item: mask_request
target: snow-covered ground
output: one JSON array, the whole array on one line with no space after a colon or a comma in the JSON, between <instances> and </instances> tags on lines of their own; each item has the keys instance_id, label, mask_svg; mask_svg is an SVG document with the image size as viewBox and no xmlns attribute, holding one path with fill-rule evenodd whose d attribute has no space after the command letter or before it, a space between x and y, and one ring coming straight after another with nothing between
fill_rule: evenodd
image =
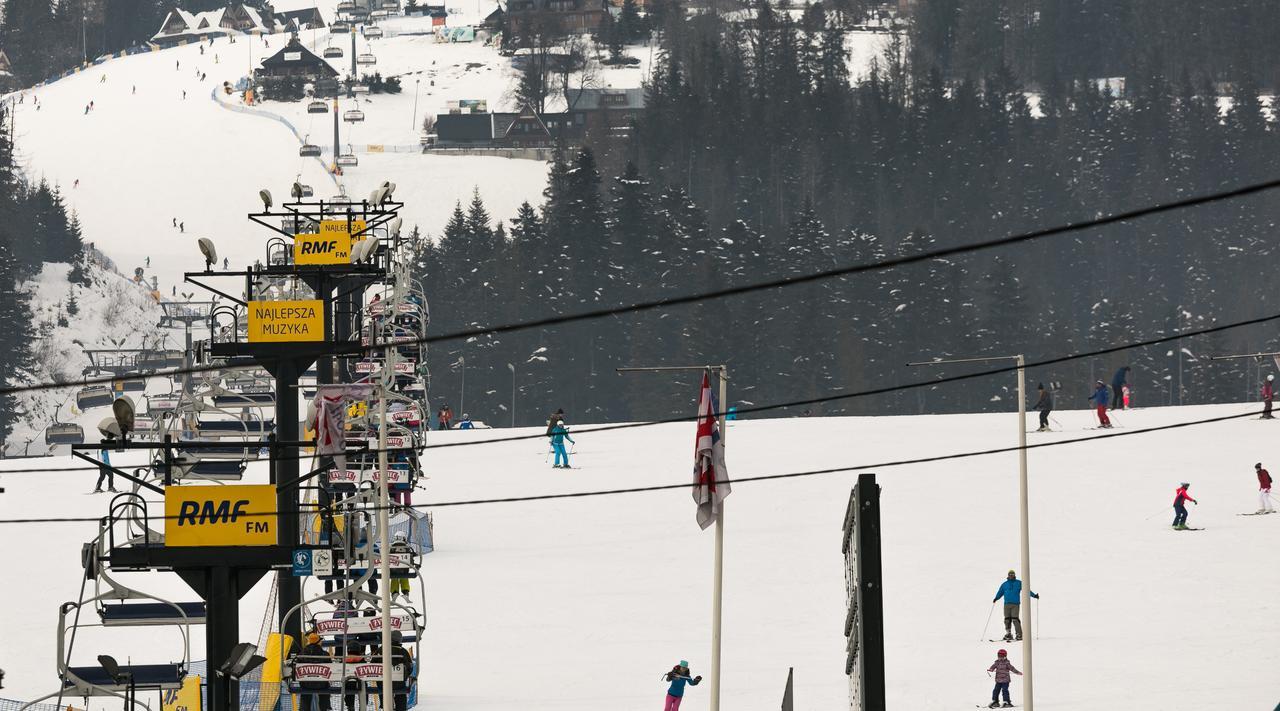
<instances>
[{"instance_id":1,"label":"snow-covered ground","mask_svg":"<svg viewBox=\"0 0 1280 711\"><path fill-rule=\"evenodd\" d=\"M1272 546L1280 516L1239 517L1258 506L1253 462L1268 464L1274 424L1247 419L1030 452L1033 586L1041 596L1036 647L1037 703L1042 709L1269 709L1280 696L1280 600L1280 574ZM423 647L422 704L461 711L598 709L645 710L662 703L660 674L682 657L701 675L708 669L712 533L698 530L688 490L633 495L434 508L437 547L424 565L429 619ZM1017 457L1006 454L878 470L882 487L889 707L926 710L968 708L990 697L989 666L999 645L979 640L997 585L1018 562ZM854 473L737 485L727 502L724 634L724 707L742 711L777 708L788 666L796 669L796 695L805 708L844 708L846 695L841 523ZM592 435L579 425L573 471L550 469L540 441L427 450L427 491L415 499L430 503L683 482L690 476L691 425L668 425ZM735 421L727 433L728 462L735 478L1008 446L1014 442L1012 415L980 415ZM11 642L0 649L8 696L27 698L54 688L53 631L57 604L79 593L79 546L94 532L92 523L4 525L3 536L31 541L31 548L4 547L17 582L0 587L0 627ZM92 472L1 475L0 520L31 515L101 516L107 499L80 494L92 488ZM173 658L176 642L153 630L96 631L76 644L82 661L106 650L142 662ZM1140 409L1116 417L1127 430L1247 411L1246 405ZM1190 521L1205 531L1179 533L1168 529L1173 488L1188 480L1200 502ZM1054 413L1067 431L1031 437L1034 442L1089 436L1089 412ZM257 639L264 589L247 596L241 618L244 639ZM433 434L432 443L510 436L510 429ZM173 575L155 574L144 585L163 594L183 589ZM684 708L706 709L707 686L691 689ZM1009 645L1012 662L1022 665L1021 648ZM1014 699L1021 703L1022 680L1014 678ZM983 636L999 637L995 618Z\"/></svg>"}]
</instances>

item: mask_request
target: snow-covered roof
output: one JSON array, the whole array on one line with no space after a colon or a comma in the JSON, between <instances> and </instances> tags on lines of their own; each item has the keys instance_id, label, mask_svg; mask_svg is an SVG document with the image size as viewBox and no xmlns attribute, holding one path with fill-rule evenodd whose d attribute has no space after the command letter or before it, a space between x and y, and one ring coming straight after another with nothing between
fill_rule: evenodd
<instances>
[{"instance_id":1,"label":"snow-covered roof","mask_svg":"<svg viewBox=\"0 0 1280 711\"><path fill-rule=\"evenodd\" d=\"M161 28L151 39L156 40L170 40L188 38L200 38L215 34L227 34L232 31L222 25L227 8L220 8L209 11L194 13L175 7L165 18ZM249 16L255 29L266 29L261 17L256 9L243 5L239 6ZM181 18L186 29L178 32L164 32L174 14Z\"/></svg>"}]
</instances>

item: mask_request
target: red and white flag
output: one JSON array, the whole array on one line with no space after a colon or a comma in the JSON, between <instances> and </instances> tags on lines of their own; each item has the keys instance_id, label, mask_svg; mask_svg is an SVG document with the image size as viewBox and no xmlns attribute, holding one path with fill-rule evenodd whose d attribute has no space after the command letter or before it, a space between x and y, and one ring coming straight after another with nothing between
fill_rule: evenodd
<instances>
[{"instance_id":1,"label":"red and white flag","mask_svg":"<svg viewBox=\"0 0 1280 711\"><path fill-rule=\"evenodd\" d=\"M693 477L693 497L697 505L696 519L700 527L705 530L717 520L720 514L723 501L731 492L725 461L724 447L716 414L720 408L710 386L709 374L704 372L699 401Z\"/></svg>"}]
</instances>

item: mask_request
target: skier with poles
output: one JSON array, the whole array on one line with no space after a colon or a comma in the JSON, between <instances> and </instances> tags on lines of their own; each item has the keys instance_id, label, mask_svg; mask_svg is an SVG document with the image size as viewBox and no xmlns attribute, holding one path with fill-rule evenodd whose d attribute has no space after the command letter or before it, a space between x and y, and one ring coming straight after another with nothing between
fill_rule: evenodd
<instances>
[{"instance_id":1,"label":"skier with poles","mask_svg":"<svg viewBox=\"0 0 1280 711\"><path fill-rule=\"evenodd\" d=\"M1261 463L1256 463L1255 468L1259 484L1259 495L1260 507L1256 513L1261 514L1275 512L1270 495L1270 491L1272 483L1272 479L1267 470L1262 467Z\"/></svg>"},{"instance_id":2,"label":"skier with poles","mask_svg":"<svg viewBox=\"0 0 1280 711\"><path fill-rule=\"evenodd\" d=\"M1109 399L1109 394L1106 385L1099 379L1095 384L1095 390L1088 400L1095 406L1100 428L1112 428L1111 422L1107 415L1107 410Z\"/></svg>"},{"instance_id":3,"label":"skier with poles","mask_svg":"<svg viewBox=\"0 0 1280 711\"><path fill-rule=\"evenodd\" d=\"M1020 609L1022 581L1018 580L1014 570L1009 570L1006 579L997 590L997 594L993 599L993 605L1002 598L1004 599L1004 622L1006 633L1003 640L1007 642L1012 641L1021 641L1023 633L1020 617ZM1033 591L1028 594L1033 598L1039 599L1039 595Z\"/></svg>"},{"instance_id":4,"label":"skier with poles","mask_svg":"<svg viewBox=\"0 0 1280 711\"><path fill-rule=\"evenodd\" d=\"M1023 675L1008 659L1006 650L1000 648L997 660L987 669L988 673L995 672L995 685L992 692L992 700L988 707L993 708L1003 707L1007 708L1014 707L1010 700L1009 687L1011 680L1011 674ZM1003 705L998 701L1001 694L1003 698Z\"/></svg>"},{"instance_id":5,"label":"skier with poles","mask_svg":"<svg viewBox=\"0 0 1280 711\"><path fill-rule=\"evenodd\" d=\"M567 439L572 444L577 444L568 434L568 430L562 419L556 421L550 432L551 444L554 454L554 461L553 468L571 468L569 462L569 455L565 447L564 441Z\"/></svg>"},{"instance_id":6,"label":"skier with poles","mask_svg":"<svg viewBox=\"0 0 1280 711\"><path fill-rule=\"evenodd\" d=\"M1173 530L1190 530L1186 523L1188 513L1184 502L1189 501L1198 505L1198 501L1191 497L1188 491L1190 483L1186 482L1181 482L1179 487L1175 492L1175 499L1173 505L1175 512L1173 524Z\"/></svg>"},{"instance_id":7,"label":"skier with poles","mask_svg":"<svg viewBox=\"0 0 1280 711\"><path fill-rule=\"evenodd\" d=\"M1274 419L1272 412L1273 388L1272 383L1274 379L1274 374L1268 374L1261 391L1262 399L1264 403L1264 410L1261 419Z\"/></svg>"},{"instance_id":8,"label":"skier with poles","mask_svg":"<svg viewBox=\"0 0 1280 711\"><path fill-rule=\"evenodd\" d=\"M1053 397L1051 391L1045 388L1044 383L1039 383L1037 388L1039 395L1034 407L1039 413L1039 425L1038 432L1049 431L1049 416L1053 408Z\"/></svg>"},{"instance_id":9,"label":"skier with poles","mask_svg":"<svg viewBox=\"0 0 1280 711\"><path fill-rule=\"evenodd\" d=\"M690 677L690 672L687 661L682 660L663 676L663 680L671 683L665 700L664 711L678 711L680 706L686 685L695 686L701 682L703 676Z\"/></svg>"}]
</instances>

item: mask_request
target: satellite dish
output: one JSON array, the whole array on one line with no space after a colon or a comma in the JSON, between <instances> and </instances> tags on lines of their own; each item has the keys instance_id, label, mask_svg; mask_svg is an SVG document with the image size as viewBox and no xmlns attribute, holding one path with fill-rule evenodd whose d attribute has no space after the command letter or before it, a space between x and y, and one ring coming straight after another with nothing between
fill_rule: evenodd
<instances>
[{"instance_id":1,"label":"satellite dish","mask_svg":"<svg viewBox=\"0 0 1280 711\"><path fill-rule=\"evenodd\" d=\"M259 196L264 205L264 210L270 211L272 205L272 197L270 192L265 189L259 190Z\"/></svg>"},{"instance_id":2,"label":"satellite dish","mask_svg":"<svg viewBox=\"0 0 1280 711\"><path fill-rule=\"evenodd\" d=\"M401 217L397 216L390 222L389 227L390 233L395 236L399 236L403 222Z\"/></svg>"},{"instance_id":3,"label":"satellite dish","mask_svg":"<svg viewBox=\"0 0 1280 711\"><path fill-rule=\"evenodd\" d=\"M213 243L210 239L202 237L198 239L197 243L200 250L204 256L206 261L206 269L211 268L217 261L217 254L216 249Z\"/></svg>"},{"instance_id":4,"label":"satellite dish","mask_svg":"<svg viewBox=\"0 0 1280 711\"><path fill-rule=\"evenodd\" d=\"M104 418L97 426L98 430L102 434L104 438L113 439L121 438L121 434L119 426L114 417Z\"/></svg>"},{"instance_id":5,"label":"satellite dish","mask_svg":"<svg viewBox=\"0 0 1280 711\"><path fill-rule=\"evenodd\" d=\"M122 396L113 401L112 405L112 409L120 436L125 437L134 430L135 418L135 407L132 399L127 396Z\"/></svg>"}]
</instances>

